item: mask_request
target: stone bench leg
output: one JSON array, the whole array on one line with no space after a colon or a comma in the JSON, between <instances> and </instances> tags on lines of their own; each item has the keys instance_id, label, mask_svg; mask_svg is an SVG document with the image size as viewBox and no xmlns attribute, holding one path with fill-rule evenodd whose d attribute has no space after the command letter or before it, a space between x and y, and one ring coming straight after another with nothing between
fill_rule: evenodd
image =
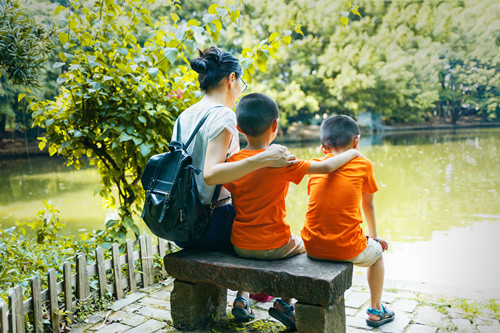
<instances>
[{"instance_id":1,"label":"stone bench leg","mask_svg":"<svg viewBox=\"0 0 500 333\"><path fill-rule=\"evenodd\" d=\"M295 305L295 310L297 331L300 332L315 333L346 332L346 323L345 310L344 295L338 297L335 304L324 307L316 305L311 305L298 302Z\"/></svg>"},{"instance_id":2,"label":"stone bench leg","mask_svg":"<svg viewBox=\"0 0 500 333\"><path fill-rule=\"evenodd\" d=\"M227 299L227 289L219 287L215 285L207 284L196 284L175 279L173 290L171 294L171 314L173 321L175 327L180 327L184 329L194 329L204 327L212 316L226 315Z\"/></svg>"}]
</instances>

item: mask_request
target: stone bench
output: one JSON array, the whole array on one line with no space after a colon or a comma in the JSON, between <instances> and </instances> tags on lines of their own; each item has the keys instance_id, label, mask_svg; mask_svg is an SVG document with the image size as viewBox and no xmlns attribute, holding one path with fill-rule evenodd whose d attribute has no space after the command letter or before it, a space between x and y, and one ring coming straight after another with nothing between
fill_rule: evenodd
<instances>
[{"instance_id":1,"label":"stone bench","mask_svg":"<svg viewBox=\"0 0 500 333\"><path fill-rule=\"evenodd\" d=\"M227 289L247 291L251 293L265 293L276 297L295 298L296 324L298 332L346 332L344 293L352 284L352 263L331 263L311 260L304 254L285 259L269 261L238 258L234 253L224 252L181 251L164 256L165 270L175 279L170 301L172 318L175 326L187 329L203 328L212 316L226 315L227 299Z\"/></svg>"}]
</instances>

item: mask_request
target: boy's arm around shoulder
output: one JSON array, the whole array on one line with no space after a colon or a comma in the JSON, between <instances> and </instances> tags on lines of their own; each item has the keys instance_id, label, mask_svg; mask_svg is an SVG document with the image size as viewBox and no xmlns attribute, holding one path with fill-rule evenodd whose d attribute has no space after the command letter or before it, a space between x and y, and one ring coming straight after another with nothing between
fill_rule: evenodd
<instances>
[{"instance_id":1,"label":"boy's arm around shoulder","mask_svg":"<svg viewBox=\"0 0 500 333\"><path fill-rule=\"evenodd\" d=\"M338 169L351 160L356 157L360 155L359 151L355 149L349 149L349 150L321 161L311 161L309 169L307 173L310 174L325 174L330 173Z\"/></svg>"},{"instance_id":2,"label":"boy's arm around shoulder","mask_svg":"<svg viewBox=\"0 0 500 333\"><path fill-rule=\"evenodd\" d=\"M372 238L381 244L383 252L388 249L388 243L382 238L377 235L376 224L375 213L375 209L373 200L374 194L372 193L362 192L362 206L368 227L368 233L370 238Z\"/></svg>"}]
</instances>

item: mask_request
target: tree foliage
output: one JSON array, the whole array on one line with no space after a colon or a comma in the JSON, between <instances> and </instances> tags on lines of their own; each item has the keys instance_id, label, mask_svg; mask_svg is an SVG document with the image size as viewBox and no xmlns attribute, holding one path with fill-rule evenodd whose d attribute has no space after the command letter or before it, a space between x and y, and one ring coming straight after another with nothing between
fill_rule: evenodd
<instances>
[{"instance_id":1,"label":"tree foliage","mask_svg":"<svg viewBox=\"0 0 500 333\"><path fill-rule=\"evenodd\" d=\"M316 115L342 113L354 116L363 111L372 111L383 115L385 121L389 123L422 122L436 116L448 117L455 122L460 114L475 114L487 121L500 118L498 86L500 43L497 20L499 8L494 1L484 0L471 2L427 1L358 1L358 16L351 11L349 26L345 29L339 22L348 12L345 3L323 0L313 2L305 0L277 1L256 0L245 4L244 11L252 15L243 17L238 28L246 32L243 41L230 38L222 41L236 48L252 39L256 39L280 27L290 19L303 24L304 35L295 35L290 48L279 52L279 61L271 61L266 74L258 74L250 91L266 91L276 98L282 112L281 119L283 125L296 121L308 121ZM307 96L308 102L298 102L299 96ZM282 93L293 89L294 93Z\"/></svg>"},{"instance_id":2,"label":"tree foliage","mask_svg":"<svg viewBox=\"0 0 500 333\"><path fill-rule=\"evenodd\" d=\"M52 37L55 33L54 27L47 26L39 23L35 20L27 15L25 11L16 0L0 0L0 68L4 70L9 78L13 83L28 86L37 85L39 77L54 45ZM3 75L0 70L0 77Z\"/></svg>"},{"instance_id":3,"label":"tree foliage","mask_svg":"<svg viewBox=\"0 0 500 333\"><path fill-rule=\"evenodd\" d=\"M58 80L61 85L61 92L54 101L46 100L32 105L34 125L44 127L47 135L41 138L40 148L47 146L50 155L58 154L66 157L69 165L79 168L90 158L90 165L96 165L101 178L100 188L96 191L104 200L107 207L118 206L119 221L108 221L107 226L112 232L114 237L124 239L128 229L132 229L137 236L140 232L133 220L134 214L140 211L144 196L140 181L142 170L151 155L166 151L175 119L179 113L194 103L201 97L195 72L190 69L188 59L195 55L197 48L216 43L225 27L236 23L240 15L239 10L229 1L222 5L211 5L201 19L180 19L182 8L177 0L167 2L168 14L153 21L148 5L152 4L153 0L116 2L99 0L90 7L75 1L70 9L60 6L55 13L66 12L68 17L62 24L65 28L59 32L59 40L64 49L59 55L60 61L53 66L64 69ZM287 33L273 35L242 51L242 62L246 78L251 79L256 70L265 70L268 59L275 55L281 45L287 45L290 38ZM300 32L300 28L292 24L290 28ZM113 193L115 188L118 193L118 203ZM149 36L143 41L139 40L138 36Z\"/></svg>"}]
</instances>

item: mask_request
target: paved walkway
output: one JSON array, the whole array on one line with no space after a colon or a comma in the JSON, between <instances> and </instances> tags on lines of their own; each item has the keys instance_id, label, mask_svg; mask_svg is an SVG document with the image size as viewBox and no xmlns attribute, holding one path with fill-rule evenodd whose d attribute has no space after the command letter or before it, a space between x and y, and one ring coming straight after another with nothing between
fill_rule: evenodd
<instances>
[{"instance_id":1,"label":"paved walkway","mask_svg":"<svg viewBox=\"0 0 500 333\"><path fill-rule=\"evenodd\" d=\"M500 300L472 300L443 298L435 294L425 294L392 288L384 290L383 302L396 312L395 320L377 329L372 329L365 324L366 312L369 302L369 292L365 282L366 278L354 275L353 286L345 293L347 332L357 333L380 332L431 333L440 332L463 332L500 333ZM96 313L87 318L84 322L72 328L72 333L85 332L113 333L124 332L130 333L165 332L179 332L172 325L169 302L173 279L168 279L155 285L132 294L127 295L124 299L114 302L109 310ZM260 332L264 326L268 332L289 332L285 327L278 324L267 314L267 309L272 305L272 301L264 304L253 301L253 308L258 319L246 325L237 324L230 314L224 325L212 327L207 332ZM228 310L235 296L235 292L228 291Z\"/></svg>"}]
</instances>

